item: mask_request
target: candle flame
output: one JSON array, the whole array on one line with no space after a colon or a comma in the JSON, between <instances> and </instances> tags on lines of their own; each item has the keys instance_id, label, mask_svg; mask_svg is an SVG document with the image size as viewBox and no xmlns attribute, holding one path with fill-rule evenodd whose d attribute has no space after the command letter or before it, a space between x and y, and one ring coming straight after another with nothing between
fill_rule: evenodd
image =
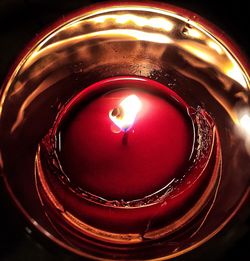
<instances>
[{"instance_id":1,"label":"candle flame","mask_svg":"<svg viewBox=\"0 0 250 261\"><path fill-rule=\"evenodd\" d=\"M117 126L123 131L126 131L131 128L136 118L136 117L142 106L142 104L139 98L135 95L130 95L124 99L119 105L118 107L110 111L109 116L113 123Z\"/></svg>"}]
</instances>

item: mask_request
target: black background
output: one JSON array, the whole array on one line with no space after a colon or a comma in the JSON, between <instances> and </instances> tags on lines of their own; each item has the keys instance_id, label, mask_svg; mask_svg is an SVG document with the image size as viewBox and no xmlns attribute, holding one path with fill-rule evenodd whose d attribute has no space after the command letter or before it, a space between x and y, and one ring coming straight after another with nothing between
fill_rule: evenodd
<instances>
[{"instance_id":1,"label":"black background","mask_svg":"<svg viewBox=\"0 0 250 261\"><path fill-rule=\"evenodd\" d=\"M0 0L0 85L4 80L6 74L18 55L27 44L39 33L50 24L66 15L72 11L99 1L69 0ZM73 261L81 259L60 249L27 228L25 223L22 218L12 205L3 187L2 181L0 178L0 260L8 261L31 260L47 260L52 261L56 260ZM249 41L250 7L246 0L210 1L189 1L179 0L173 1L169 0L167 3L173 4L193 11L212 22L220 28L236 42L243 53L249 58L250 54ZM250 260L250 229L249 206L245 206L241 213L241 216L235 218L234 222L230 225L210 242L196 251L181 258L182 261L191 260L215 260L222 261L231 259L244 260Z\"/></svg>"}]
</instances>

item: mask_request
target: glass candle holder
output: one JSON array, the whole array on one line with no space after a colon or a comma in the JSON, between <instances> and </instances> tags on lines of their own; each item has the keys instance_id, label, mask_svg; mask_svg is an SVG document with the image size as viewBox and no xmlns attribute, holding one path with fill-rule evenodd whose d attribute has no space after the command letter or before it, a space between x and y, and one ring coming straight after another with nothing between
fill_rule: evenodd
<instances>
[{"instance_id":1,"label":"glass candle holder","mask_svg":"<svg viewBox=\"0 0 250 261\"><path fill-rule=\"evenodd\" d=\"M223 229L236 214L249 197L250 165L250 134L249 77L247 63L234 44L213 25L191 12L169 5L158 3L106 3L81 10L57 23L29 46L7 78L1 95L0 108L0 166L8 192L26 218L44 235L59 245L83 257L100 260L122 260L168 259L181 255L203 244Z\"/></svg>"}]
</instances>

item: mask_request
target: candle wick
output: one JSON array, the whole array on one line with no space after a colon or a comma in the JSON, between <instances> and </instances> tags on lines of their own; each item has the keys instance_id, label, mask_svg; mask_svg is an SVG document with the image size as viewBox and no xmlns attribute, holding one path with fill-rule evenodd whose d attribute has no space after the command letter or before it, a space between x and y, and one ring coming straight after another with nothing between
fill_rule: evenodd
<instances>
[{"instance_id":1,"label":"candle wick","mask_svg":"<svg viewBox=\"0 0 250 261\"><path fill-rule=\"evenodd\" d=\"M122 138L122 143L124 146L128 144L128 133L129 132L125 131Z\"/></svg>"}]
</instances>

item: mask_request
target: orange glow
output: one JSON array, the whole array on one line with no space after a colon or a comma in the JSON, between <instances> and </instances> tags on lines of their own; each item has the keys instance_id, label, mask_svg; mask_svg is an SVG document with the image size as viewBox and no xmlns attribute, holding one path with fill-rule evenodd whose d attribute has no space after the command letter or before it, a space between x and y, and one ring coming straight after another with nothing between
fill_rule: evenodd
<instances>
[{"instance_id":1,"label":"orange glow","mask_svg":"<svg viewBox=\"0 0 250 261\"><path fill-rule=\"evenodd\" d=\"M243 87L246 89L248 88L247 86L249 85L248 80L243 71L240 65L235 61L231 55L227 50L223 50L217 43L211 41L211 40L207 42L207 46L202 43L193 42L185 40L177 41L178 46L193 55L205 62L214 66L226 75L232 79L236 81Z\"/></svg>"}]
</instances>

